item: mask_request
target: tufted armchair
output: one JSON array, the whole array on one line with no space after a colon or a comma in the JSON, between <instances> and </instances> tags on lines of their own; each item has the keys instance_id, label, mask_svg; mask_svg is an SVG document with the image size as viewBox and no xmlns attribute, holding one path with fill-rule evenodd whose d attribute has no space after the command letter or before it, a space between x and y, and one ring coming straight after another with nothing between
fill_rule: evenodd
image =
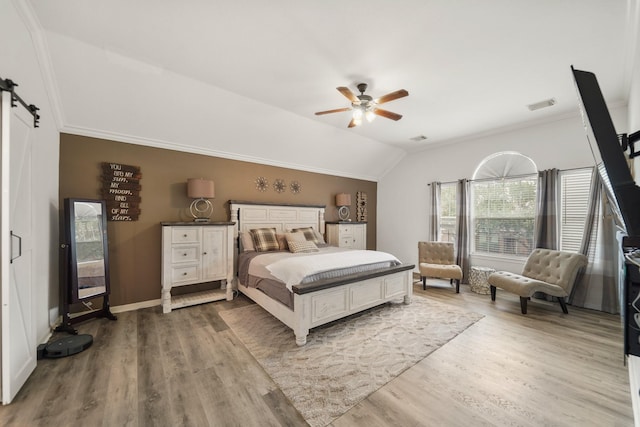
<instances>
[{"instance_id":1,"label":"tufted armchair","mask_svg":"<svg viewBox=\"0 0 640 427\"><path fill-rule=\"evenodd\" d=\"M490 288L492 302L496 297L496 287L520 296L522 314L527 314L527 302L535 292L542 292L557 298L564 313L568 313L564 298L570 295L579 269L587 265L587 257L581 254L545 249L536 249L530 254L521 275L503 271L495 272L489 276L488 281Z\"/></svg>"},{"instance_id":2,"label":"tufted armchair","mask_svg":"<svg viewBox=\"0 0 640 427\"><path fill-rule=\"evenodd\" d=\"M450 279L451 284L456 280L456 293L459 293L460 281L462 278L462 270L455 262L454 248L453 243L441 242L418 242L419 258L419 267L423 288L426 289L426 277L430 277Z\"/></svg>"}]
</instances>

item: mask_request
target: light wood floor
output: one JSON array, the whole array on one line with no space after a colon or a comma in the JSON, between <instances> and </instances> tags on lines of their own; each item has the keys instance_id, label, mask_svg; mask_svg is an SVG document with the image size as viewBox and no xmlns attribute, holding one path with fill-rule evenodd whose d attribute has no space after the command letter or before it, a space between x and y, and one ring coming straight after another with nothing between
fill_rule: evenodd
<instances>
[{"instance_id":1,"label":"light wood floor","mask_svg":"<svg viewBox=\"0 0 640 427\"><path fill-rule=\"evenodd\" d=\"M498 290L497 302L491 303L489 296L472 293L464 284L459 295L449 287L429 287L426 292L416 284L416 294L485 314L485 317L448 343L371 395L333 423L333 427L352 426L633 426L627 369L623 363L620 317L569 306L569 315L563 315L559 306L545 302L531 301L527 316L521 315L518 298ZM66 358L41 360L33 374L12 404L0 408L0 425L7 426L282 426L305 426L305 422L218 315L219 311L232 309L252 303L242 296L231 302L224 301L181 309L163 316L159 307L119 314L116 322L96 318L77 326L80 332L94 335L94 345L82 353Z\"/></svg>"}]
</instances>

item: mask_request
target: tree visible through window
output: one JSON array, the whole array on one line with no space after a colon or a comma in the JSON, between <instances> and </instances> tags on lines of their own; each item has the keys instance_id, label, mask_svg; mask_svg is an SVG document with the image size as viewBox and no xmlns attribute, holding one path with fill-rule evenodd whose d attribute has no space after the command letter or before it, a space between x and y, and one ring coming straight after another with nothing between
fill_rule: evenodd
<instances>
[{"instance_id":1,"label":"tree visible through window","mask_svg":"<svg viewBox=\"0 0 640 427\"><path fill-rule=\"evenodd\" d=\"M445 184L441 184L440 207L440 222L439 241L446 242L456 242L456 217L457 213L456 208L456 183L447 183Z\"/></svg>"},{"instance_id":2,"label":"tree visible through window","mask_svg":"<svg viewBox=\"0 0 640 427\"><path fill-rule=\"evenodd\" d=\"M536 207L537 181L537 168L531 159L517 152L503 152L488 156L475 171L471 185L472 251L476 253L504 254L527 257L533 248Z\"/></svg>"},{"instance_id":3,"label":"tree visible through window","mask_svg":"<svg viewBox=\"0 0 640 427\"><path fill-rule=\"evenodd\" d=\"M508 178L475 182L472 183L474 234L474 252L528 256L533 248L535 214L536 204L537 176L533 175L525 178Z\"/></svg>"}]
</instances>

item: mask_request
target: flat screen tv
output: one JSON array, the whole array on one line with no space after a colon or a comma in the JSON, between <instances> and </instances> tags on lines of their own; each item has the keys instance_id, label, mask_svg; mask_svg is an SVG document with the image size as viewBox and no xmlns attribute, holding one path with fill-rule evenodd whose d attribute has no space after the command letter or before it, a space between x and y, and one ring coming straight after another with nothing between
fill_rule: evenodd
<instances>
[{"instance_id":1,"label":"flat screen tv","mask_svg":"<svg viewBox=\"0 0 640 427\"><path fill-rule=\"evenodd\" d=\"M582 115L589 143L597 166L603 175L605 182L609 181L613 194L612 201L616 204L624 222L627 235L633 240L640 237L640 188L635 183L625 157L625 153L619 140L609 112L595 75L590 72L578 70L571 67L577 90Z\"/></svg>"}]
</instances>

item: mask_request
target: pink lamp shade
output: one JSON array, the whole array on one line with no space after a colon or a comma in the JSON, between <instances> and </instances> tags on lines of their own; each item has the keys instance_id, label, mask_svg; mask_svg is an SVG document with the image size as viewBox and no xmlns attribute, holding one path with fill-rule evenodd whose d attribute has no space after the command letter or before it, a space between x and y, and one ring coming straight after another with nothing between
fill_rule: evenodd
<instances>
[{"instance_id":1,"label":"pink lamp shade","mask_svg":"<svg viewBox=\"0 0 640 427\"><path fill-rule=\"evenodd\" d=\"M347 206L351 206L351 195L346 193L340 193L336 195L336 197L335 202L337 207Z\"/></svg>"},{"instance_id":2,"label":"pink lamp shade","mask_svg":"<svg viewBox=\"0 0 640 427\"><path fill-rule=\"evenodd\" d=\"M214 181L208 180L201 178L188 178L187 191L188 197L196 199L203 198L207 199L215 197L215 190Z\"/></svg>"}]
</instances>

